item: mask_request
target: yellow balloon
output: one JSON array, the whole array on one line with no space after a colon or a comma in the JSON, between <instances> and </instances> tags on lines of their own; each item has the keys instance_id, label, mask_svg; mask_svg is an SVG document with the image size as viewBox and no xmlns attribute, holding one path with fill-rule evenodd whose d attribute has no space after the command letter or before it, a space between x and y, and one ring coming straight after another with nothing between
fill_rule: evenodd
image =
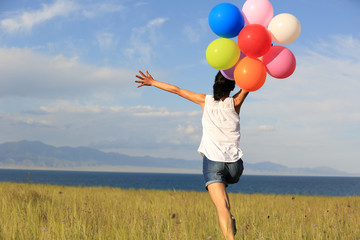
<instances>
[{"instance_id":1,"label":"yellow balloon","mask_svg":"<svg viewBox=\"0 0 360 240\"><path fill-rule=\"evenodd\" d=\"M237 62L240 56L240 50L237 43L234 41L230 39L226 38L219 38L210 43L206 51L206 58L209 64L214 68L219 70L223 70L228 69L234 66Z\"/></svg>"}]
</instances>

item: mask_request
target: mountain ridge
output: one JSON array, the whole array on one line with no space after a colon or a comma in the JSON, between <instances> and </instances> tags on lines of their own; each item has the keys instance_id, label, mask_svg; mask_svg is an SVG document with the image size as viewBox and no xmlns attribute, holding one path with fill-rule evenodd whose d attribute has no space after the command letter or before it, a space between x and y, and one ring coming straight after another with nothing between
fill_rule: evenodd
<instances>
[{"instance_id":1,"label":"mountain ridge","mask_svg":"<svg viewBox=\"0 0 360 240\"><path fill-rule=\"evenodd\" d=\"M131 156L124 154L111 152L109 153L88 147L57 147L46 144L39 141L31 141L24 140L16 142L7 142L0 144L0 168L29 168L66 169L70 170L83 169L89 169L98 170L107 168L117 171L135 170L140 172L142 168L147 171L169 171L174 172L178 171L201 172L202 164L201 160L189 160L170 158L156 158L148 156L139 157ZM312 175L335 176L348 176L348 173L326 167L308 168L290 168L283 165L267 161L255 163L244 163L246 174L281 175Z\"/></svg>"}]
</instances>

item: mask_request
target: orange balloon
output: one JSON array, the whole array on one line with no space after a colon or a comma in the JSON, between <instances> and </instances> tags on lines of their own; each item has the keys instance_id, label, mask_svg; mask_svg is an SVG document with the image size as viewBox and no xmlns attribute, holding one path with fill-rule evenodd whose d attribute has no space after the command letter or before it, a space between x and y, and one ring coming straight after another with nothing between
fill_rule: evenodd
<instances>
[{"instance_id":1,"label":"orange balloon","mask_svg":"<svg viewBox=\"0 0 360 240\"><path fill-rule=\"evenodd\" d=\"M251 92L255 91L259 89L264 85L266 78L266 68L262 61L258 59L248 57L244 57L236 66L234 72L234 78L236 83L240 88Z\"/></svg>"}]
</instances>

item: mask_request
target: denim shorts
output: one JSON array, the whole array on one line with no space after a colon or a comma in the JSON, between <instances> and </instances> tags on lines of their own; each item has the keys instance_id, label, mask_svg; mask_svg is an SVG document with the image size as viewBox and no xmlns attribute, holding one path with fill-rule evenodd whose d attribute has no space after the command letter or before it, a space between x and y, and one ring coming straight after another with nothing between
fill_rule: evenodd
<instances>
[{"instance_id":1,"label":"denim shorts","mask_svg":"<svg viewBox=\"0 0 360 240\"><path fill-rule=\"evenodd\" d=\"M203 158L203 175L205 183L205 187L207 190L207 186L212 183L219 182L224 183L226 187L230 184L233 184L238 182L244 170L243 163L242 159L237 160L239 161L227 163L225 162L220 162L209 160L205 155Z\"/></svg>"}]
</instances>

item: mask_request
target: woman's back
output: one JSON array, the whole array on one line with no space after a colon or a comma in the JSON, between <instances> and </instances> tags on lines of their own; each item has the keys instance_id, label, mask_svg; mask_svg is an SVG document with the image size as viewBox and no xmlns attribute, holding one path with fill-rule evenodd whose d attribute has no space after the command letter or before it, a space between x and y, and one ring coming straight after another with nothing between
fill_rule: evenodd
<instances>
[{"instance_id":1,"label":"woman's back","mask_svg":"<svg viewBox=\"0 0 360 240\"><path fill-rule=\"evenodd\" d=\"M203 134L198 151L213 161L230 162L234 162L241 158L242 152L239 147L240 135L240 120L239 115L235 110L233 98L229 97L222 100L215 100L213 96L209 95L206 95L203 115L202 120L203 130Z\"/></svg>"}]
</instances>

